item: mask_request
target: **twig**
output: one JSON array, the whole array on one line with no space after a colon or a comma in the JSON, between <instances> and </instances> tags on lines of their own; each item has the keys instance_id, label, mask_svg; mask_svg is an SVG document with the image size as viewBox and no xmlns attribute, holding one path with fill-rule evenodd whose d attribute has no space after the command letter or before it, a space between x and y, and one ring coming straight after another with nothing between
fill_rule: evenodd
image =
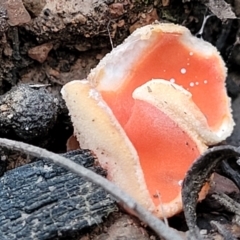
<instances>
[{"instance_id":1,"label":"twig","mask_svg":"<svg viewBox=\"0 0 240 240\"><path fill-rule=\"evenodd\" d=\"M14 150L23 151L26 153L36 157L43 157L49 159L55 163L77 174L102 187L120 202L126 209L131 209L138 218L147 224L161 237L167 240L182 240L182 238L175 230L168 227L160 220L154 216L149 212L141 206L127 194L115 185L99 175L87 169L68 159L64 157L41 148L24 143L7 139L0 138L0 145Z\"/></svg>"},{"instance_id":2,"label":"twig","mask_svg":"<svg viewBox=\"0 0 240 240\"><path fill-rule=\"evenodd\" d=\"M163 218L163 220L166 226L169 226L167 218L165 216L165 211L164 210L162 201L161 196L158 190L157 193L157 197L158 195L159 203L160 205Z\"/></svg>"},{"instance_id":3,"label":"twig","mask_svg":"<svg viewBox=\"0 0 240 240\"><path fill-rule=\"evenodd\" d=\"M235 214L234 218L233 218L235 223L239 226L240 226L240 204L236 201L224 193L216 193L211 195L214 199L218 201L218 203L225 207L227 210Z\"/></svg>"},{"instance_id":4,"label":"twig","mask_svg":"<svg viewBox=\"0 0 240 240\"><path fill-rule=\"evenodd\" d=\"M12 29L13 33L13 56L15 60L19 61L21 58L19 51L19 47L20 43L19 38L18 28L17 27L13 27Z\"/></svg>"},{"instance_id":5,"label":"twig","mask_svg":"<svg viewBox=\"0 0 240 240\"><path fill-rule=\"evenodd\" d=\"M223 206L228 210L231 212L236 214L240 216L240 204L234 200L224 193L217 193L210 195L216 200Z\"/></svg>"},{"instance_id":6,"label":"twig","mask_svg":"<svg viewBox=\"0 0 240 240\"><path fill-rule=\"evenodd\" d=\"M224 239L231 240L237 240L236 236L235 238L234 236L225 226L216 221L210 221L211 226L216 229L219 233L220 235L224 237Z\"/></svg>"},{"instance_id":7,"label":"twig","mask_svg":"<svg viewBox=\"0 0 240 240\"><path fill-rule=\"evenodd\" d=\"M110 31L109 27L110 29L110 23L112 22L110 19L107 25L107 29L109 37L109 39L111 44L112 50L114 48L112 39Z\"/></svg>"},{"instance_id":8,"label":"twig","mask_svg":"<svg viewBox=\"0 0 240 240\"><path fill-rule=\"evenodd\" d=\"M200 29L195 35L197 37L202 39L203 32L208 19L213 16L215 15L211 14L206 16L205 14L204 16L202 25Z\"/></svg>"}]
</instances>

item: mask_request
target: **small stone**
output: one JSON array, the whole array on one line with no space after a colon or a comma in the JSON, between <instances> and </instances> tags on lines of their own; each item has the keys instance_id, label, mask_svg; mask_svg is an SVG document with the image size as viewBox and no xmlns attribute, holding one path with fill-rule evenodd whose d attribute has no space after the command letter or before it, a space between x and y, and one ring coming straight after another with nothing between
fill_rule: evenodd
<instances>
[{"instance_id":1,"label":"small stone","mask_svg":"<svg viewBox=\"0 0 240 240\"><path fill-rule=\"evenodd\" d=\"M165 7L169 5L170 1L171 0L162 0L162 5Z\"/></svg>"},{"instance_id":2,"label":"small stone","mask_svg":"<svg viewBox=\"0 0 240 240\"><path fill-rule=\"evenodd\" d=\"M230 194L234 192L236 192L238 193L239 191L236 185L229 179L225 177L218 174L219 173L214 173L214 176L212 181L212 185L209 193L212 194L212 193L216 193L221 192L221 193Z\"/></svg>"},{"instance_id":3,"label":"small stone","mask_svg":"<svg viewBox=\"0 0 240 240\"><path fill-rule=\"evenodd\" d=\"M22 0L23 2L23 4L26 8L32 15L32 16L36 17L39 16L43 9L46 4L46 0L33 0L35 1L29 0Z\"/></svg>"},{"instance_id":4,"label":"small stone","mask_svg":"<svg viewBox=\"0 0 240 240\"><path fill-rule=\"evenodd\" d=\"M89 236L85 236L81 238L79 239L81 240L90 240Z\"/></svg>"},{"instance_id":5,"label":"small stone","mask_svg":"<svg viewBox=\"0 0 240 240\"><path fill-rule=\"evenodd\" d=\"M111 16L116 17L122 16L124 13L125 12L124 7L122 3L114 3L110 5L109 6L109 11L111 15Z\"/></svg>"},{"instance_id":6,"label":"small stone","mask_svg":"<svg viewBox=\"0 0 240 240\"><path fill-rule=\"evenodd\" d=\"M159 20L159 19L156 8L153 8L153 9L145 14L144 15L144 19L141 15L141 18L129 28L130 33L131 33L137 29L138 28L152 23Z\"/></svg>"},{"instance_id":7,"label":"small stone","mask_svg":"<svg viewBox=\"0 0 240 240\"><path fill-rule=\"evenodd\" d=\"M156 237L152 235L151 237L150 235L150 240L156 240Z\"/></svg>"},{"instance_id":8,"label":"small stone","mask_svg":"<svg viewBox=\"0 0 240 240\"><path fill-rule=\"evenodd\" d=\"M83 52L88 50L91 49L91 44L86 42L87 43L75 44L74 46L78 51Z\"/></svg>"},{"instance_id":9,"label":"small stone","mask_svg":"<svg viewBox=\"0 0 240 240\"><path fill-rule=\"evenodd\" d=\"M41 45L40 45L32 48L28 50L28 56L33 59L38 61L38 62L42 63L47 59L48 55L48 54L53 47L53 44L51 43L46 43Z\"/></svg>"},{"instance_id":10,"label":"small stone","mask_svg":"<svg viewBox=\"0 0 240 240\"><path fill-rule=\"evenodd\" d=\"M98 60L101 60L104 56L104 55L100 53L96 55L96 59Z\"/></svg>"},{"instance_id":11,"label":"small stone","mask_svg":"<svg viewBox=\"0 0 240 240\"><path fill-rule=\"evenodd\" d=\"M122 19L117 22L117 26L120 28L124 26L125 24L125 23L124 19Z\"/></svg>"},{"instance_id":12,"label":"small stone","mask_svg":"<svg viewBox=\"0 0 240 240\"><path fill-rule=\"evenodd\" d=\"M155 7L159 4L160 0L155 0L153 4Z\"/></svg>"},{"instance_id":13,"label":"small stone","mask_svg":"<svg viewBox=\"0 0 240 240\"><path fill-rule=\"evenodd\" d=\"M50 74L48 75L55 77L55 78L59 78L60 74L59 71L58 71L54 69L50 68L48 73Z\"/></svg>"},{"instance_id":14,"label":"small stone","mask_svg":"<svg viewBox=\"0 0 240 240\"><path fill-rule=\"evenodd\" d=\"M147 233L137 222L133 221L131 217L127 215L125 215L120 218L109 228L108 233L109 237L105 238L106 240L117 239L128 239L129 236L131 236L131 239L146 240L150 239Z\"/></svg>"},{"instance_id":15,"label":"small stone","mask_svg":"<svg viewBox=\"0 0 240 240\"><path fill-rule=\"evenodd\" d=\"M12 56L13 51L9 44L6 44L3 50L3 54L8 57Z\"/></svg>"},{"instance_id":16,"label":"small stone","mask_svg":"<svg viewBox=\"0 0 240 240\"><path fill-rule=\"evenodd\" d=\"M0 111L3 112L7 111L8 110L8 106L5 104L1 105L0 106Z\"/></svg>"},{"instance_id":17,"label":"small stone","mask_svg":"<svg viewBox=\"0 0 240 240\"><path fill-rule=\"evenodd\" d=\"M4 6L7 10L8 18L8 24L11 26L17 26L30 22L31 18L29 14L25 8L22 2L22 0L7 0L9 1L5 1Z\"/></svg>"},{"instance_id":18,"label":"small stone","mask_svg":"<svg viewBox=\"0 0 240 240\"><path fill-rule=\"evenodd\" d=\"M77 13L71 21L72 23L74 21L76 23L85 24L87 22L87 18L83 15L80 13L78 13L78 15Z\"/></svg>"},{"instance_id":19,"label":"small stone","mask_svg":"<svg viewBox=\"0 0 240 240\"><path fill-rule=\"evenodd\" d=\"M207 235L207 230L205 229L201 229L200 232L201 235Z\"/></svg>"},{"instance_id":20,"label":"small stone","mask_svg":"<svg viewBox=\"0 0 240 240\"><path fill-rule=\"evenodd\" d=\"M2 155L1 157L1 161L6 161L7 160L7 156L6 155Z\"/></svg>"}]
</instances>

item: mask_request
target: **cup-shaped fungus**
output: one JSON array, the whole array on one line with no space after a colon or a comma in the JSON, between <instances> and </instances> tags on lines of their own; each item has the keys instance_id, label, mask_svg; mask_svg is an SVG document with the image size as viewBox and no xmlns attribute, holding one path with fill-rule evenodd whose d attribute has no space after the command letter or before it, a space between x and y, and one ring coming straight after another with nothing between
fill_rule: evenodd
<instances>
[{"instance_id":1,"label":"cup-shaped fungus","mask_svg":"<svg viewBox=\"0 0 240 240\"><path fill-rule=\"evenodd\" d=\"M156 215L160 217L170 217L182 210L181 191L181 184L186 172L196 158L207 149L208 145L216 144L231 134L234 124L232 118L229 100L226 93L225 85L226 71L225 66L215 47L204 41L193 37L186 28L172 24L156 24L146 26L137 30L120 45L102 59L96 68L91 71L87 80L73 81L64 86L62 93L68 107L74 127L75 134L82 148L88 148L94 151L100 163L108 172L108 178L119 186ZM199 199L204 198L209 186L205 185L200 194Z\"/></svg>"}]
</instances>

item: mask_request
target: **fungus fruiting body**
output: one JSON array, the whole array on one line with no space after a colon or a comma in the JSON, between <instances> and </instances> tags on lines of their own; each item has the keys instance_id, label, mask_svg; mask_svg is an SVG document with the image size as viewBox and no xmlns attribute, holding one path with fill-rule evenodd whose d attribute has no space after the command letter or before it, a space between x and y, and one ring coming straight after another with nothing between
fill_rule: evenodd
<instances>
[{"instance_id":1,"label":"fungus fruiting body","mask_svg":"<svg viewBox=\"0 0 240 240\"><path fill-rule=\"evenodd\" d=\"M138 29L120 45L102 59L96 68L92 70L87 79L82 81L72 81L64 86L62 93L68 107L74 127L75 134L82 148L89 148L95 152L101 165L108 170L108 178L127 192L144 206L160 217L169 217L182 210L182 205L180 193L182 181L186 172L196 158L207 149L207 145L213 145L223 140L231 134L234 124L232 119L229 100L226 94L225 84L226 70L223 62L216 49L208 43L194 37L190 33L186 28L172 24L154 24ZM199 197L204 198L209 185L205 185Z\"/></svg>"}]
</instances>

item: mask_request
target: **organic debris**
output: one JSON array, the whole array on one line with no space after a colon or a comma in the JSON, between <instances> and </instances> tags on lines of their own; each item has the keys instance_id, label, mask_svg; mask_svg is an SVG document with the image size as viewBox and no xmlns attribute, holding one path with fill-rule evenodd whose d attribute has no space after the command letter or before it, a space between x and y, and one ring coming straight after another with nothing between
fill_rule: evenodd
<instances>
[{"instance_id":1,"label":"organic debris","mask_svg":"<svg viewBox=\"0 0 240 240\"><path fill-rule=\"evenodd\" d=\"M201 235L196 223L197 219L196 211L196 207L198 199L198 195L204 184L208 181L210 181L211 175L216 169L219 164L224 160L232 158L235 158L235 160L240 156L240 152L238 148L231 146L218 146L209 149L201 156L196 160L188 171L182 185L182 192L183 206L185 218L189 229L189 239L194 240L199 240L203 238ZM214 198L217 198L216 194ZM238 211L236 214L239 215ZM234 206L231 207L234 208Z\"/></svg>"}]
</instances>

